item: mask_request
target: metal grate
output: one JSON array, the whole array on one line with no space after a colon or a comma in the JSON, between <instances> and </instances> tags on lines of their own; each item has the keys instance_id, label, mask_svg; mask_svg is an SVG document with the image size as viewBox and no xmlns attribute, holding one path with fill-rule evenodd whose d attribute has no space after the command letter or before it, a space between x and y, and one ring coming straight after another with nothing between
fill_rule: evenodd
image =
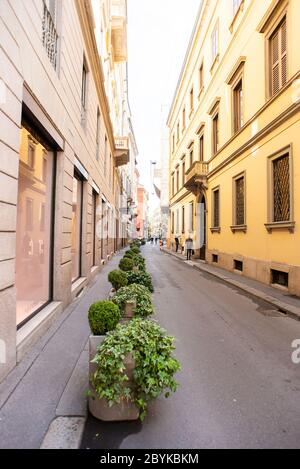
<instances>
[{"instance_id":1,"label":"metal grate","mask_svg":"<svg viewBox=\"0 0 300 469\"><path fill-rule=\"evenodd\" d=\"M244 225L245 223L245 184L244 177L242 177L236 180L236 225Z\"/></svg>"},{"instance_id":2,"label":"metal grate","mask_svg":"<svg viewBox=\"0 0 300 469\"><path fill-rule=\"evenodd\" d=\"M214 228L218 228L220 225L220 197L219 190L215 190L214 193L214 216L213 220L214 224Z\"/></svg>"},{"instance_id":3,"label":"metal grate","mask_svg":"<svg viewBox=\"0 0 300 469\"><path fill-rule=\"evenodd\" d=\"M55 70L57 66L57 54L58 36L57 34L54 20L44 0L44 9L42 25L42 36L43 44L46 50L49 59Z\"/></svg>"},{"instance_id":4,"label":"metal grate","mask_svg":"<svg viewBox=\"0 0 300 469\"><path fill-rule=\"evenodd\" d=\"M273 174L274 188L273 186L274 194L273 193L274 201L274 222L289 221L290 219L290 178L289 157L289 153L273 161Z\"/></svg>"}]
</instances>

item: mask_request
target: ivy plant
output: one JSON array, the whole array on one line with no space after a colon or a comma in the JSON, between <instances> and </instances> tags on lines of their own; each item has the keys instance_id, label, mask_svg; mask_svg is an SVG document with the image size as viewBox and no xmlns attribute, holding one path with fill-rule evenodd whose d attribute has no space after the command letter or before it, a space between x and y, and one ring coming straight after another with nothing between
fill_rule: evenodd
<instances>
[{"instance_id":1,"label":"ivy plant","mask_svg":"<svg viewBox=\"0 0 300 469\"><path fill-rule=\"evenodd\" d=\"M174 348L174 338L170 336L154 321L137 318L125 324L119 324L115 330L109 334L97 352L92 362L97 365L97 370L90 378L98 397L106 399L110 407L124 400L128 400L135 403L140 410L140 418L143 422L146 415L148 403L165 392L165 397L169 397L170 391L175 392L178 385L174 376L181 366L173 354ZM129 382L128 376L124 372L125 368L124 359L131 353L135 361L132 382Z\"/></svg>"},{"instance_id":2,"label":"ivy plant","mask_svg":"<svg viewBox=\"0 0 300 469\"><path fill-rule=\"evenodd\" d=\"M136 301L135 317L142 317L144 318L153 314L154 314L154 309L149 290L144 285L133 284L122 288L113 296L113 302L119 306L121 310L124 309L125 304L127 301L134 300Z\"/></svg>"}]
</instances>

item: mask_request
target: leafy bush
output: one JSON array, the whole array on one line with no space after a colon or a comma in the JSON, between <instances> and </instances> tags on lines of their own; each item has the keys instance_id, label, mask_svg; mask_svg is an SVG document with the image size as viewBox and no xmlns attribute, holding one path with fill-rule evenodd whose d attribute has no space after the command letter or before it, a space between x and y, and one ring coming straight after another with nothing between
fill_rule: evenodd
<instances>
[{"instance_id":1,"label":"leafy bush","mask_svg":"<svg viewBox=\"0 0 300 469\"><path fill-rule=\"evenodd\" d=\"M131 251L135 254L140 254L140 250L139 247L138 247L135 246L131 248Z\"/></svg>"},{"instance_id":2,"label":"leafy bush","mask_svg":"<svg viewBox=\"0 0 300 469\"><path fill-rule=\"evenodd\" d=\"M119 264L119 268L123 271L126 272L132 271L132 270L134 266L133 260L127 257L122 258Z\"/></svg>"},{"instance_id":3,"label":"leafy bush","mask_svg":"<svg viewBox=\"0 0 300 469\"><path fill-rule=\"evenodd\" d=\"M94 335L104 335L108 332L116 328L117 325L121 318L121 313L119 307L114 303L110 301L100 301L91 305L89 309L88 316L89 323L91 331Z\"/></svg>"},{"instance_id":4,"label":"leafy bush","mask_svg":"<svg viewBox=\"0 0 300 469\"><path fill-rule=\"evenodd\" d=\"M144 271L145 271L145 260L142 256L138 255L135 255L132 259L134 263L134 266L139 267L139 270Z\"/></svg>"},{"instance_id":5,"label":"leafy bush","mask_svg":"<svg viewBox=\"0 0 300 469\"><path fill-rule=\"evenodd\" d=\"M132 258L136 255L130 250L129 250L125 252L124 257Z\"/></svg>"},{"instance_id":6,"label":"leafy bush","mask_svg":"<svg viewBox=\"0 0 300 469\"><path fill-rule=\"evenodd\" d=\"M109 282L112 284L113 287L117 292L121 287L125 287L128 283L126 273L120 270L114 270L109 273L108 278Z\"/></svg>"},{"instance_id":7,"label":"leafy bush","mask_svg":"<svg viewBox=\"0 0 300 469\"><path fill-rule=\"evenodd\" d=\"M154 321L137 318L123 325L119 324L115 330L109 334L94 357L93 361L98 367L91 379L98 397L106 399L110 406L125 399L135 403L139 407L141 421L145 418L148 402L165 392L165 397L169 397L170 391L175 392L178 386L173 375L180 369L180 365L172 353L175 348L173 344L174 338L170 336ZM131 353L135 361L135 368L133 372L133 385L128 384L128 378L124 371L125 367L124 360Z\"/></svg>"},{"instance_id":8,"label":"leafy bush","mask_svg":"<svg viewBox=\"0 0 300 469\"><path fill-rule=\"evenodd\" d=\"M137 284L143 285L148 288L150 292L154 292L154 287L153 287L151 275L146 272L141 271L137 272L127 272L128 285L130 285L134 283Z\"/></svg>"},{"instance_id":9,"label":"leafy bush","mask_svg":"<svg viewBox=\"0 0 300 469\"><path fill-rule=\"evenodd\" d=\"M117 304L121 310L124 308L126 302L132 300L136 300L136 304L135 317L146 317L151 315L154 313L154 309L151 298L151 295L149 291L144 285L133 284L122 288L113 296L113 302Z\"/></svg>"}]
</instances>

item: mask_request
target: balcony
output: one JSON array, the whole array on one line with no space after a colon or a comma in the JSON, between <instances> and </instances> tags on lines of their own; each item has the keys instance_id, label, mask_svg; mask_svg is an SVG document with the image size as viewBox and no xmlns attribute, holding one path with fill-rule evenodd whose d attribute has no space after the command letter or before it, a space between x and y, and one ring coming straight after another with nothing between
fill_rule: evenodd
<instances>
[{"instance_id":1,"label":"balcony","mask_svg":"<svg viewBox=\"0 0 300 469\"><path fill-rule=\"evenodd\" d=\"M187 170L186 175L186 181L184 187L191 192L197 194L201 190L207 188L207 178L209 167L208 162L201 162L197 161Z\"/></svg>"},{"instance_id":2,"label":"balcony","mask_svg":"<svg viewBox=\"0 0 300 469\"><path fill-rule=\"evenodd\" d=\"M115 164L117 167L125 165L130 162L129 143L128 137L116 137L115 140Z\"/></svg>"},{"instance_id":3,"label":"balcony","mask_svg":"<svg viewBox=\"0 0 300 469\"><path fill-rule=\"evenodd\" d=\"M127 31L126 18L123 16L112 16L111 39L113 51L113 59L115 63L126 62L128 57L127 48Z\"/></svg>"}]
</instances>

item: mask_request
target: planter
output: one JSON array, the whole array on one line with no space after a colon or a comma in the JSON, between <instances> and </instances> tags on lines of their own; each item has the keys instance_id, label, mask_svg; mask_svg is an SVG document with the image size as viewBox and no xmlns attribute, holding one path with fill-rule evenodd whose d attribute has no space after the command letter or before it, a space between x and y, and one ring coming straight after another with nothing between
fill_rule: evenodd
<instances>
[{"instance_id":1,"label":"planter","mask_svg":"<svg viewBox=\"0 0 300 469\"><path fill-rule=\"evenodd\" d=\"M95 391L92 385L90 383L90 388L91 394L89 397L89 410L92 415L96 418L103 421L128 421L137 420L139 417L139 410L135 404L129 401L124 400L120 403L116 403L110 408L106 400L97 396ZM128 376L129 380L126 384L129 388L132 381L133 373L135 366L135 361L130 353L124 360L125 368L124 373ZM96 365L91 363L93 372L95 371Z\"/></svg>"},{"instance_id":2,"label":"planter","mask_svg":"<svg viewBox=\"0 0 300 469\"><path fill-rule=\"evenodd\" d=\"M133 268L133 272L139 272L139 267L138 266L134 266Z\"/></svg>"},{"instance_id":3,"label":"planter","mask_svg":"<svg viewBox=\"0 0 300 469\"><path fill-rule=\"evenodd\" d=\"M98 347L102 344L106 337L105 335L101 336L98 336L90 335L89 340L89 376L95 372L97 368L97 366L90 361L95 357Z\"/></svg>"}]
</instances>

